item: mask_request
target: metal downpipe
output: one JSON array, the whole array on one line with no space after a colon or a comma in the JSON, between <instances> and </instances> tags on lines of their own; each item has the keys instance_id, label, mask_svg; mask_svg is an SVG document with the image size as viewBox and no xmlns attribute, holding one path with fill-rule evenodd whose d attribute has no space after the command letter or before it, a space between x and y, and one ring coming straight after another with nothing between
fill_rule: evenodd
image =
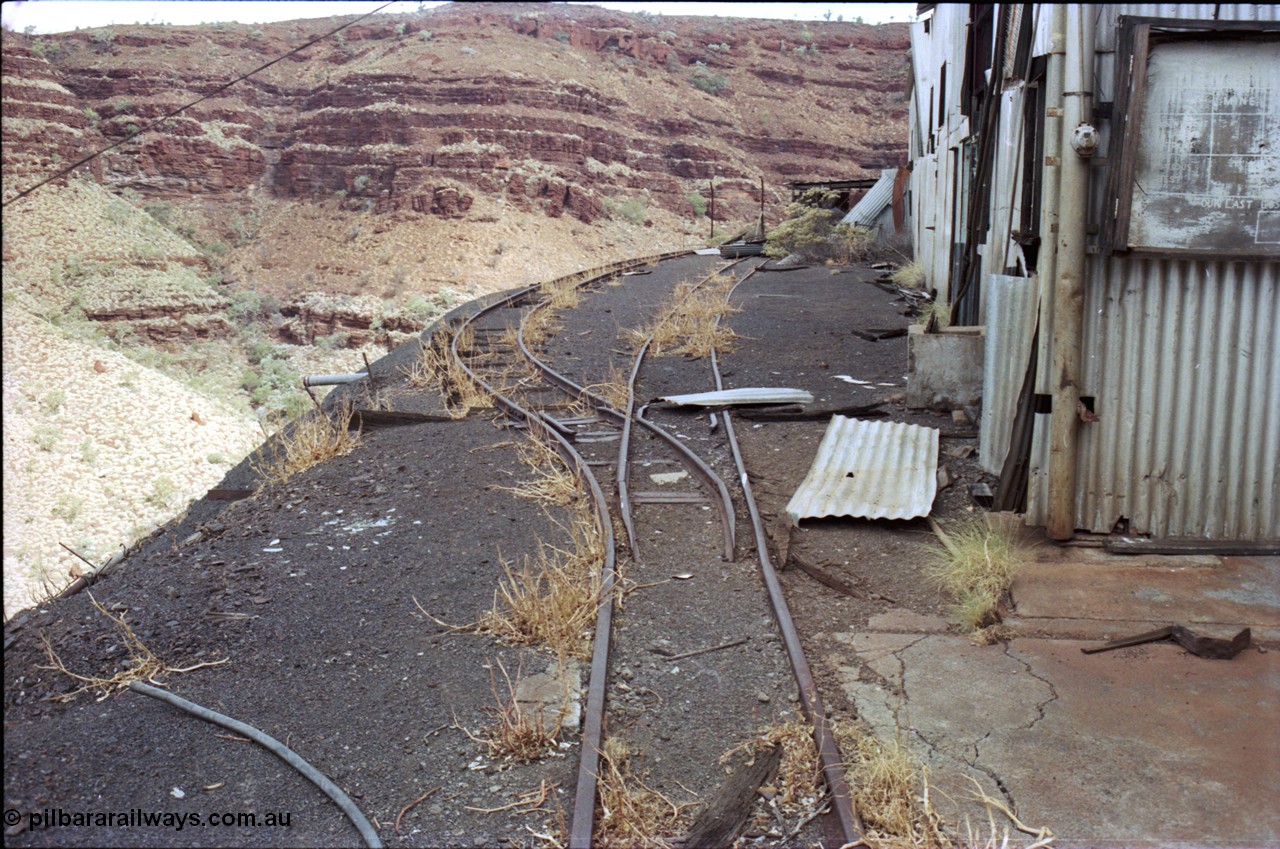
<instances>
[{"instance_id":1,"label":"metal downpipe","mask_svg":"<svg viewBox=\"0 0 1280 849\"><path fill-rule=\"evenodd\" d=\"M1073 4L1054 7L1055 49L1061 43L1064 48L1063 57L1062 121L1058 150L1060 165L1056 251L1056 265L1052 282L1053 290L1052 357L1050 380L1053 399L1050 421L1047 532L1051 539L1068 540L1074 535L1076 520L1081 337L1083 321L1089 191L1089 161L1074 151L1070 137L1077 127L1092 120L1093 8Z\"/></svg>"}]
</instances>

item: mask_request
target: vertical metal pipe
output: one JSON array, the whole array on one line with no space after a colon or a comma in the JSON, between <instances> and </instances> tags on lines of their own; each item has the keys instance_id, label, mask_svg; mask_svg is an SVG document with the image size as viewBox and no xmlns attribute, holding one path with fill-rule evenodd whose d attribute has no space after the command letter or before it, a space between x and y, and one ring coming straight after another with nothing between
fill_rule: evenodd
<instances>
[{"instance_id":1,"label":"vertical metal pipe","mask_svg":"<svg viewBox=\"0 0 1280 849\"><path fill-rule=\"evenodd\" d=\"M709 184L710 199L709 216L709 241L714 242L715 201L715 195L714 174Z\"/></svg>"},{"instance_id":2,"label":"vertical metal pipe","mask_svg":"<svg viewBox=\"0 0 1280 849\"><path fill-rule=\"evenodd\" d=\"M1071 135L1078 126L1090 121L1092 108L1093 8L1073 3L1055 8L1055 36L1060 31L1064 37L1061 141L1059 145L1060 177L1056 268L1053 281L1052 357L1050 379L1053 402L1050 423L1049 489L1047 507L1047 533L1052 539L1067 540L1073 536L1076 522L1076 483L1080 387L1080 353L1086 260L1089 169L1088 160L1076 154L1071 144Z\"/></svg>"}]
</instances>

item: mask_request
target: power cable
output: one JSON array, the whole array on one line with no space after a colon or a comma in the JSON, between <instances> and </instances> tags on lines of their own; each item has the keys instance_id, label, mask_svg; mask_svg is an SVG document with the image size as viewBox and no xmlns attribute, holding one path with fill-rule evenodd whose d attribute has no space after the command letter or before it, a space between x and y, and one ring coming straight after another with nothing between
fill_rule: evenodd
<instances>
[{"instance_id":1,"label":"power cable","mask_svg":"<svg viewBox=\"0 0 1280 849\"><path fill-rule=\"evenodd\" d=\"M207 94L159 118L112 144L95 152L21 192L0 204L0 208L7 207L12 203L22 199L43 186L62 177L96 158L154 128L198 104L217 95L228 88L341 31L379 12L398 1L389 1L361 16L313 39L264 64L259 67L216 88Z\"/></svg>"}]
</instances>

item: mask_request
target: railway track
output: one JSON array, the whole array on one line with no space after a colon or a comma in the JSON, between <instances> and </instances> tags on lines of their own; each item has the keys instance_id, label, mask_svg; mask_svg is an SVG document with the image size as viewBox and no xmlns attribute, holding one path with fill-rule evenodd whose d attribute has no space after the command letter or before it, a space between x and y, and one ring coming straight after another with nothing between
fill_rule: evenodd
<instances>
[{"instance_id":1,"label":"railway track","mask_svg":"<svg viewBox=\"0 0 1280 849\"><path fill-rule=\"evenodd\" d=\"M670 795L706 801L725 778L719 755L750 744L755 728L784 721L796 699L810 724L831 799L826 839L846 843L858 838L858 828L832 736L778 584L728 414L653 420L637 397L681 380L722 385L713 354L710 372L696 361L653 359L653 333L640 333L635 351L620 351L615 337L605 338L609 320L622 329L656 326L653 303L679 294L688 299L715 281L726 299L753 270L741 260L699 274L696 285L683 285L670 274L623 276L630 268L620 264L586 280L563 280L514 292L448 329L448 352L454 365L490 397L509 423L556 452L588 494L601 541L599 598L583 714L582 744L568 837L570 847L593 846L611 815L601 804L600 774L618 775L622 766L611 740L624 740L643 757L647 786L679 811ZM581 299L573 331L550 333L558 312ZM736 619L717 616L728 593L733 596ZM737 550L747 528L754 559ZM610 296L639 291L639 298Z\"/></svg>"}]
</instances>

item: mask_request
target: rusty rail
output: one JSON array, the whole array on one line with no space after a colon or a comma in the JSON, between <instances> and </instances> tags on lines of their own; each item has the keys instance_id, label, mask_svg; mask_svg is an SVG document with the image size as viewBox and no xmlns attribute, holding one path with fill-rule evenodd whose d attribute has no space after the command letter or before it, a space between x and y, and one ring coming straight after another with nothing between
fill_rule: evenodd
<instances>
[{"instance_id":1,"label":"rusty rail","mask_svg":"<svg viewBox=\"0 0 1280 849\"><path fill-rule=\"evenodd\" d=\"M739 475L744 497L752 525L761 573L797 684L803 712L813 727L813 737L832 798L832 804L841 832L842 844L862 843L863 826L853 806L852 795L846 779L838 746L797 633L788 605L769 552L768 541L733 427L730 412L722 411L724 426ZM710 358L717 390L724 388L715 350ZM755 273L754 269L735 285L725 297L727 302L739 286Z\"/></svg>"},{"instance_id":2,"label":"rusty rail","mask_svg":"<svg viewBox=\"0 0 1280 849\"><path fill-rule=\"evenodd\" d=\"M566 376L552 369L536 357L525 345L522 322L519 343L522 353L546 380L570 393L587 399L598 412L622 428L617 469L617 481L622 518L634 557L637 551L629 494L627 464L629 453L632 423L637 422L662 440L678 454L687 467L718 495L717 505L723 531L724 547L723 559L730 562L734 559L736 523L731 496L725 483L709 465L662 427L635 412L635 384L639 370L652 338L647 339L637 354L628 380L628 405L625 411L619 411L602 398L581 386ZM544 302L531 310L528 319L539 310L547 306ZM714 275L708 275L700 285Z\"/></svg>"},{"instance_id":3,"label":"rusty rail","mask_svg":"<svg viewBox=\"0 0 1280 849\"><path fill-rule=\"evenodd\" d=\"M483 390L491 395L499 408L528 427L531 432L546 436L555 449L590 491L595 515L605 542L605 556L601 568L601 591L585 705L579 769L570 827L569 846L578 849L590 849L594 819L594 810L601 743L616 579L616 545L606 497L590 467L549 416L525 408L506 396L472 369L458 350L460 331L484 316L499 309L511 308L523 298L539 289L539 284L518 289L467 317L450 340L450 356ZM643 264L686 254L680 251L602 266L583 276L582 285L605 276ZM567 274L553 283L579 276Z\"/></svg>"}]
</instances>

